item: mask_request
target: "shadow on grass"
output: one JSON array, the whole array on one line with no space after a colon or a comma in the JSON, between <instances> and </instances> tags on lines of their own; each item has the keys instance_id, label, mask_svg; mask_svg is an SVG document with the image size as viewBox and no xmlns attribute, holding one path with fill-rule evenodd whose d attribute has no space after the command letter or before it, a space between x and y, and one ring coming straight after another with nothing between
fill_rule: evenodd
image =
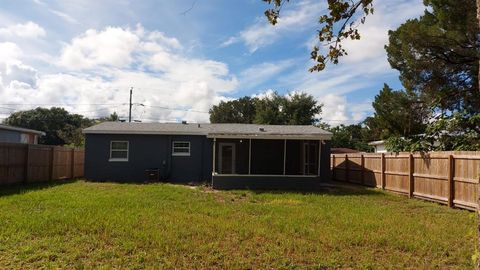
<instances>
[{"instance_id":1,"label":"shadow on grass","mask_svg":"<svg viewBox=\"0 0 480 270\"><path fill-rule=\"evenodd\" d=\"M300 190L302 189L294 190L272 189L248 190L251 192L258 194L263 194L267 193L272 194L296 194L309 195L313 194L322 195L345 196L362 196L367 195L382 196L383 194L371 188L355 185L350 185L340 184L333 182L329 182L327 183L323 183L314 189L308 190Z\"/></svg>"},{"instance_id":2,"label":"shadow on grass","mask_svg":"<svg viewBox=\"0 0 480 270\"><path fill-rule=\"evenodd\" d=\"M249 188L241 189L216 189L220 191L228 191L228 190L236 192L248 191L257 194L264 194L268 193L273 194L304 194L302 195L317 194L321 195L324 194L339 196L352 196L356 195L360 196L369 195L382 195L382 193L375 189L364 186L333 181L327 181L314 186L310 185L306 187L299 186L290 189L286 188L282 189L276 188L267 188L253 189ZM212 189L210 183L206 182L182 182L160 181L100 181L84 180L93 183L110 183L130 185L168 184L189 187L203 187L208 189Z\"/></svg>"},{"instance_id":3,"label":"shadow on grass","mask_svg":"<svg viewBox=\"0 0 480 270\"><path fill-rule=\"evenodd\" d=\"M36 191L50 188L62 185L76 182L78 179L71 179L67 180L61 180L44 182L30 183L21 183L2 185L0 187L0 197L18 194L21 194L33 191Z\"/></svg>"}]
</instances>

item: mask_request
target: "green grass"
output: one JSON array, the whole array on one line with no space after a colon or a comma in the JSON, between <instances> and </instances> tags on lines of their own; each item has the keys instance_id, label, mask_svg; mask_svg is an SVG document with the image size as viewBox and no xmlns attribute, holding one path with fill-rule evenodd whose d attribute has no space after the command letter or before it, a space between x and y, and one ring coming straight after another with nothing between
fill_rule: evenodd
<instances>
[{"instance_id":1,"label":"green grass","mask_svg":"<svg viewBox=\"0 0 480 270\"><path fill-rule=\"evenodd\" d=\"M0 268L65 268L69 269L114 268L141 269L145 268L222 269L322 269L339 268L370 269L401 268L430 269L435 268L464 269L473 267L472 257L475 245L475 214L464 210L456 210L432 203L414 200L369 189L341 187L313 194L240 191L218 192L203 188L193 188L163 184L138 185L134 184L94 183L79 181L62 184L0 188Z\"/></svg>"}]
</instances>

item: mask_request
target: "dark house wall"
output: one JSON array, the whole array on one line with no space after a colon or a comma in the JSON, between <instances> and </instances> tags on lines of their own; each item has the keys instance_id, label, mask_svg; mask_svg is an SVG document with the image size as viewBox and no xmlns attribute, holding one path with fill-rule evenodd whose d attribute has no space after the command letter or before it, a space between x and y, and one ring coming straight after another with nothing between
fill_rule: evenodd
<instances>
[{"instance_id":1,"label":"dark house wall","mask_svg":"<svg viewBox=\"0 0 480 270\"><path fill-rule=\"evenodd\" d=\"M212 141L203 136L137 135L105 134L86 134L85 159L85 177L90 180L109 181L117 181L140 182L146 181L145 170L152 168L160 168L160 178L183 183L192 182L211 181L212 155ZM110 152L110 141L129 141L129 160L125 162L120 161L114 162L109 162ZM190 141L191 152L191 156L172 156L172 141Z\"/></svg>"},{"instance_id":2,"label":"dark house wall","mask_svg":"<svg viewBox=\"0 0 480 270\"><path fill-rule=\"evenodd\" d=\"M21 132L17 131L0 129L0 142L4 142L19 143L21 142Z\"/></svg>"},{"instance_id":3,"label":"dark house wall","mask_svg":"<svg viewBox=\"0 0 480 270\"><path fill-rule=\"evenodd\" d=\"M152 135L86 134L85 159L85 177L90 180L107 181L142 182L146 180L145 170L151 168L159 168L161 178L177 183L200 182L212 182L212 158L213 140L202 136ZM268 144L263 147L258 146L257 154L263 153L262 157L256 157L252 142L252 173L258 173L257 169L262 170L268 167L270 157L283 164L283 141L270 143L273 145ZM216 140L236 143L237 167L237 173L244 174L248 173L248 140ZM287 142L287 172L297 172L301 171L300 148L300 141ZM330 179L330 144L327 140L321 147L321 177L303 179L296 184L300 184L304 181L324 181ZM125 162L109 162L111 141L129 141L129 160ZM172 141L191 141L191 156L172 156ZM254 188L251 181L260 181L256 179L250 179L240 176L234 178L229 177L218 177L219 183L224 189L234 181L247 183L250 188ZM265 178L266 182L259 182L259 187L273 185L275 181L283 181L287 179ZM272 170L282 167L279 174L283 173L283 166L273 166ZM237 183L234 188L240 188ZM260 139L257 143L265 141ZM221 185L222 180L226 186ZM293 178L289 180L299 181Z\"/></svg>"}]
</instances>

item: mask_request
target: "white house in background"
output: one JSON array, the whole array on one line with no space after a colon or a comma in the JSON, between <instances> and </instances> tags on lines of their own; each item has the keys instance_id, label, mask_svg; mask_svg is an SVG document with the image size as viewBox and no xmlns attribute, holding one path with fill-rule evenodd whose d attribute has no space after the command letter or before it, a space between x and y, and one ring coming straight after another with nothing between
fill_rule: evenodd
<instances>
[{"instance_id":1,"label":"white house in background","mask_svg":"<svg viewBox=\"0 0 480 270\"><path fill-rule=\"evenodd\" d=\"M377 141L372 141L367 144L374 147L374 152L377 153L385 153L387 152L385 144L385 141L381 140Z\"/></svg>"},{"instance_id":2,"label":"white house in background","mask_svg":"<svg viewBox=\"0 0 480 270\"><path fill-rule=\"evenodd\" d=\"M38 138L45 135L45 132L29 129L0 124L0 142L19 143L34 144L38 144Z\"/></svg>"}]
</instances>

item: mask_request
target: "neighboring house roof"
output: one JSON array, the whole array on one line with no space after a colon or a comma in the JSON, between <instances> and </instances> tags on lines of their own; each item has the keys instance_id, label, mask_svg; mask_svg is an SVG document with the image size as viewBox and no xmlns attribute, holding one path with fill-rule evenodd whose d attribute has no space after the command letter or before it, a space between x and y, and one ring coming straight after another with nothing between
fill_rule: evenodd
<instances>
[{"instance_id":1,"label":"neighboring house roof","mask_svg":"<svg viewBox=\"0 0 480 270\"><path fill-rule=\"evenodd\" d=\"M334 154L351 153L360 153L360 151L354 149L346 148L331 148L331 153Z\"/></svg>"},{"instance_id":2,"label":"neighboring house roof","mask_svg":"<svg viewBox=\"0 0 480 270\"><path fill-rule=\"evenodd\" d=\"M86 134L150 134L193 135L202 135L219 138L219 137L266 138L276 137L289 138L306 138L330 140L332 133L311 125L268 125L246 124L222 124L190 123L186 124L182 123L135 123L113 122L106 122L87 128L82 131Z\"/></svg>"},{"instance_id":3,"label":"neighboring house roof","mask_svg":"<svg viewBox=\"0 0 480 270\"><path fill-rule=\"evenodd\" d=\"M368 143L368 145L374 146L379 145L385 144L385 141L381 140L377 141L373 141Z\"/></svg>"},{"instance_id":4,"label":"neighboring house roof","mask_svg":"<svg viewBox=\"0 0 480 270\"><path fill-rule=\"evenodd\" d=\"M17 127L1 124L0 125L0 130L5 130L16 131L25 133L29 133L36 134L42 136L46 135L45 134L45 132L40 131L36 130L23 128Z\"/></svg>"}]
</instances>

